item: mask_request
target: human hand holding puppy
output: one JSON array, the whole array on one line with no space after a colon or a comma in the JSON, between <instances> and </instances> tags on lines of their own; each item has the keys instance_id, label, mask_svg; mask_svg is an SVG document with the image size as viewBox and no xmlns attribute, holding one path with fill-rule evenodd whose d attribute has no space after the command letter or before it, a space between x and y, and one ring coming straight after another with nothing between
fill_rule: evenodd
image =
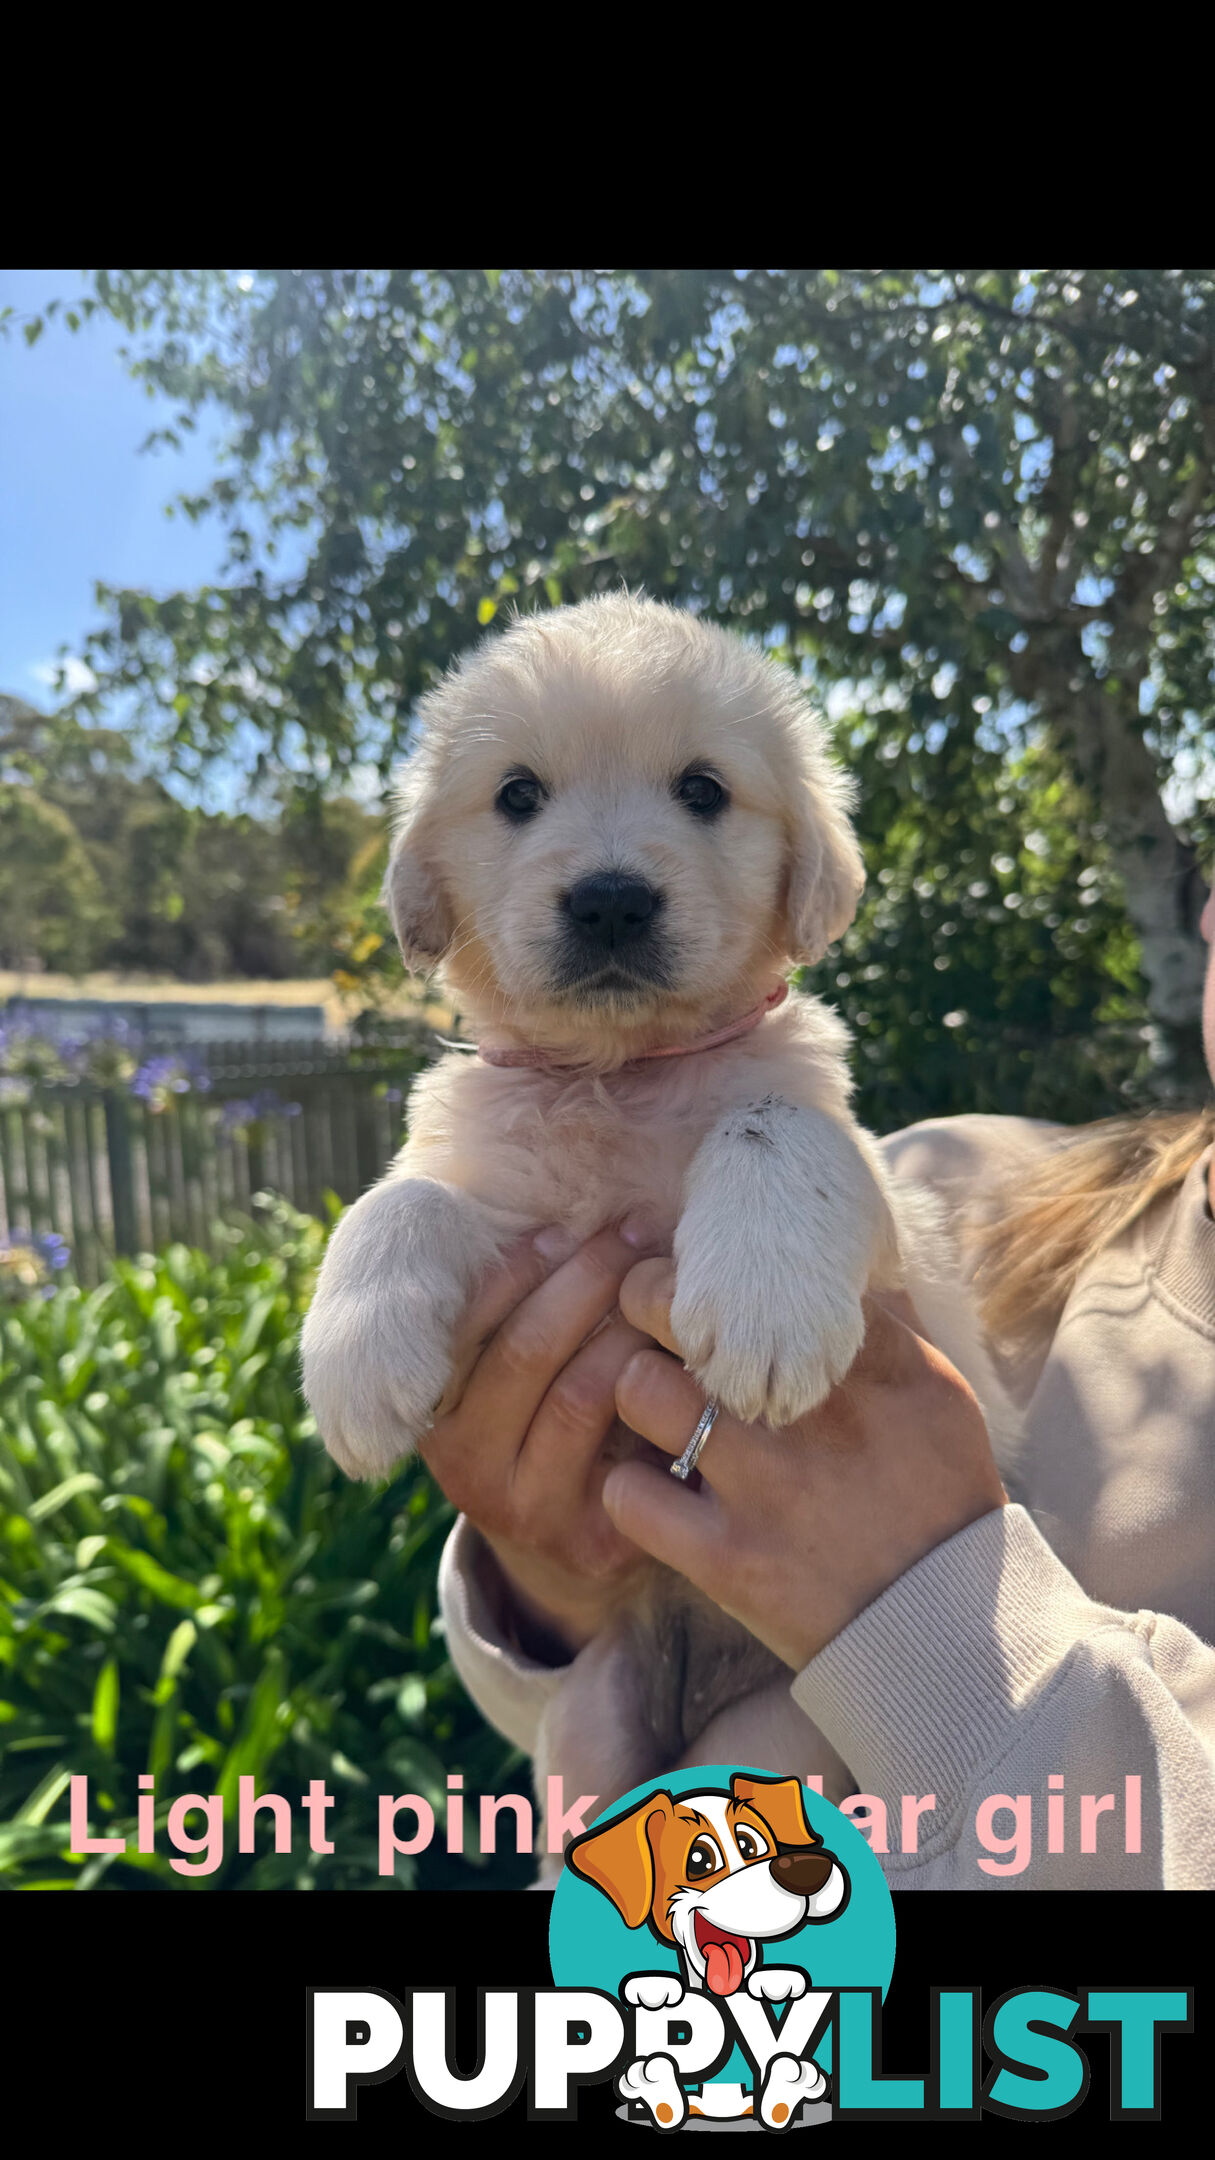
<instances>
[{"instance_id":1,"label":"human hand holding puppy","mask_svg":"<svg viewBox=\"0 0 1215 2160\"><path fill-rule=\"evenodd\" d=\"M603 1484L603 1507L619 1534L681 1573L797 1672L908 1569L945 1540L1006 1501L982 1411L968 1383L944 1356L877 1300L867 1297L865 1343L844 1381L811 1414L776 1432L718 1414L700 1462L701 1489L693 1491L643 1461L614 1464ZM632 1269L621 1287L621 1313L652 1342L629 1358L616 1382L616 1410L629 1426L669 1456L679 1457L704 1405L704 1395L677 1355L670 1317L675 1271L666 1259L646 1259Z\"/></svg>"},{"instance_id":2,"label":"human hand holding puppy","mask_svg":"<svg viewBox=\"0 0 1215 2160\"><path fill-rule=\"evenodd\" d=\"M645 1248L645 1236L626 1223L627 1234L606 1230L582 1245L555 1227L520 1241L486 1282L457 1331L454 1380L420 1451L449 1498L468 1516L492 1551L509 1588L512 1617L528 1648L559 1656L577 1651L603 1627L629 1578L647 1563L639 1548L616 1531L602 1505L602 1487L612 1461L603 1452L616 1421L615 1391L621 1375L648 1338L616 1310L622 1283Z\"/></svg>"},{"instance_id":3,"label":"human hand holding puppy","mask_svg":"<svg viewBox=\"0 0 1215 2160\"><path fill-rule=\"evenodd\" d=\"M743 1426L721 1412L704 1453L701 1491L689 1491L646 1463L613 1463L602 1450L617 1417L667 1455L678 1456L699 1415L704 1396L675 1355L670 1316L674 1271L669 1258L637 1259L635 1245L609 1230L557 1263L566 1247L549 1237L546 1252L525 1240L486 1285L460 1332L458 1406L438 1418L422 1449L437 1479L487 1541L505 1578L515 1616L536 1645L573 1653L597 1632L646 1554L667 1561L797 1670L918 1558L1005 1499L980 1409L967 1383L940 1353L876 1302L868 1301L866 1342L844 1383L813 1414L783 1431Z\"/></svg>"}]
</instances>

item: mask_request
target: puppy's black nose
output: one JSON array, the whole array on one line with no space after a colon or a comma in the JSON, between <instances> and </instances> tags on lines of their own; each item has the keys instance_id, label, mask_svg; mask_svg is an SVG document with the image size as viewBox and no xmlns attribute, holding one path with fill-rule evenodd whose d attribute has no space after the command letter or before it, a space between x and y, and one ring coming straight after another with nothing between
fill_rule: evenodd
<instances>
[{"instance_id":1,"label":"puppy's black nose","mask_svg":"<svg viewBox=\"0 0 1215 2160\"><path fill-rule=\"evenodd\" d=\"M661 895L643 878L622 873L602 872L583 877L566 896L565 907L583 942L611 951L634 942L646 933L661 903Z\"/></svg>"}]
</instances>

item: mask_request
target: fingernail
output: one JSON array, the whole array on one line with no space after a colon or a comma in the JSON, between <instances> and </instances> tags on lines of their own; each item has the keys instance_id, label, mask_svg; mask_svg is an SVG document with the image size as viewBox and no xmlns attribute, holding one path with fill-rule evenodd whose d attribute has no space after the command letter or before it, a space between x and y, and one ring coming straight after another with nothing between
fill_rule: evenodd
<instances>
[{"instance_id":1,"label":"fingernail","mask_svg":"<svg viewBox=\"0 0 1215 2160\"><path fill-rule=\"evenodd\" d=\"M562 1225L552 1225L541 1230L534 1237L532 1242L537 1252L547 1261L556 1264L568 1259L578 1248L580 1240Z\"/></svg>"},{"instance_id":2,"label":"fingernail","mask_svg":"<svg viewBox=\"0 0 1215 2160\"><path fill-rule=\"evenodd\" d=\"M619 1234L624 1242L637 1251L659 1243L659 1234L653 1220L640 1213L634 1213L627 1216L620 1225Z\"/></svg>"}]
</instances>

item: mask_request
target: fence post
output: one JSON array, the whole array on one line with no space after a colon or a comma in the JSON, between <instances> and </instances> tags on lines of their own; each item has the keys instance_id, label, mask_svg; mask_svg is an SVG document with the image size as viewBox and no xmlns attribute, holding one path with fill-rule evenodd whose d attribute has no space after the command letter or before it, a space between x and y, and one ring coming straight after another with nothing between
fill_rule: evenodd
<instances>
[{"instance_id":1,"label":"fence post","mask_svg":"<svg viewBox=\"0 0 1215 2160\"><path fill-rule=\"evenodd\" d=\"M356 1198L374 1184L385 1167L377 1128L376 1107L370 1083L365 1080L355 1090L355 1147L359 1192L350 1197Z\"/></svg>"},{"instance_id":2,"label":"fence post","mask_svg":"<svg viewBox=\"0 0 1215 2160\"><path fill-rule=\"evenodd\" d=\"M114 1242L116 1252L122 1256L136 1253L138 1243L132 1153L128 1106L122 1095L107 1090L104 1099L105 1122Z\"/></svg>"},{"instance_id":3,"label":"fence post","mask_svg":"<svg viewBox=\"0 0 1215 2160\"><path fill-rule=\"evenodd\" d=\"M259 1121L255 1120L246 1136L246 1154L250 1202L257 1192L265 1188L265 1153L263 1136Z\"/></svg>"}]
</instances>

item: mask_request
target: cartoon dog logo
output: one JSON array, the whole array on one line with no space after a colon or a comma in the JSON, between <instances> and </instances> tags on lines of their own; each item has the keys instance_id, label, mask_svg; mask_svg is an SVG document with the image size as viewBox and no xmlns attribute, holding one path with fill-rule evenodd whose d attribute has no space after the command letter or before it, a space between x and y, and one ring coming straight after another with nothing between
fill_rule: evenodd
<instances>
[{"instance_id":1,"label":"cartoon dog logo","mask_svg":"<svg viewBox=\"0 0 1215 2160\"><path fill-rule=\"evenodd\" d=\"M760 2001L791 2003L806 1994L810 1978L802 1968L764 1963L764 1946L842 1914L851 1892L847 1873L808 1823L797 1778L760 1778L735 1772L729 1789L676 1797L654 1791L625 1814L576 1838L567 1851L568 1866L610 1898L629 1929L644 1928L679 1952L682 1981L669 1972L631 1975L623 1987L626 2001L646 2009L675 2008L691 1990L726 1999L742 1993ZM815 2062L778 2052L768 2064L759 2098L760 2118L771 2128L788 2128L803 2101L824 2098L827 2081ZM630 2103L642 2102L658 2128L678 2128L689 2108L670 2057L662 2054L634 2063L618 2081L618 2090ZM754 2112L754 2096L738 2085L706 2086L689 2109L693 2115L740 2115Z\"/></svg>"}]
</instances>

